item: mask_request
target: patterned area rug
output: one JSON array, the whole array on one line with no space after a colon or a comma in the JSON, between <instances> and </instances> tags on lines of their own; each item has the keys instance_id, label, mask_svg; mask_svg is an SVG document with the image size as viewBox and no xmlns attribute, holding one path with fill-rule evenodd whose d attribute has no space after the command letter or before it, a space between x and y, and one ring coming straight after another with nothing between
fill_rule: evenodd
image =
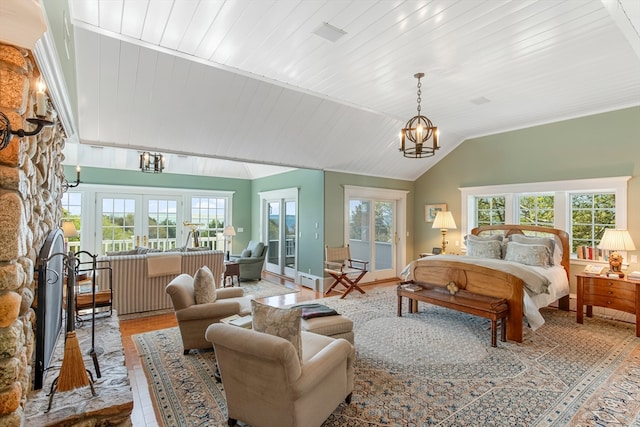
<instances>
[{"instance_id":1,"label":"patterned area rug","mask_svg":"<svg viewBox=\"0 0 640 427\"><path fill-rule=\"evenodd\" d=\"M490 329L488 320L421 303L419 313L396 317L395 289L385 289L361 295L351 295L346 299L328 298L321 301L353 319L357 352L355 388L351 405L341 404L323 425L328 426L372 426L383 425L406 426L486 426L620 426L639 425L640 397L640 339L635 337L634 325L596 318L586 319L584 326L575 323L575 313L544 308L545 325L534 332L525 327L524 343L498 342L498 348L490 347ZM224 391L213 379L214 357L213 351L200 351L183 357L177 327L134 336L165 426L203 425L212 426L225 425L226 415Z\"/></svg>"}]
</instances>

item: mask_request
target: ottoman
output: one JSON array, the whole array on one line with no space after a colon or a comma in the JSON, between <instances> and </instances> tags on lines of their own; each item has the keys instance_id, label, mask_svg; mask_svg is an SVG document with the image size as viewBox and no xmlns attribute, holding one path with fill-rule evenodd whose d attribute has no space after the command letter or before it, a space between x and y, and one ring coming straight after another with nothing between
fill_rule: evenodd
<instances>
[{"instance_id":1,"label":"ottoman","mask_svg":"<svg viewBox=\"0 0 640 427\"><path fill-rule=\"evenodd\" d=\"M350 319L342 315L333 315L331 316L317 317L301 320L301 328L306 331L335 338L344 338L352 344L354 344L353 321Z\"/></svg>"}]
</instances>

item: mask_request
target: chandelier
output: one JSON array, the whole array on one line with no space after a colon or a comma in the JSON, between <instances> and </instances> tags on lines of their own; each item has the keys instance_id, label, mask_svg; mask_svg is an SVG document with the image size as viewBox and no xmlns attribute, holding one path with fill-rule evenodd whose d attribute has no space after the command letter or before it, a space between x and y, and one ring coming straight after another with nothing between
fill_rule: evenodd
<instances>
[{"instance_id":1,"label":"chandelier","mask_svg":"<svg viewBox=\"0 0 640 427\"><path fill-rule=\"evenodd\" d=\"M401 131L401 140L400 151L403 152L404 157L411 158L417 158L430 157L435 155L435 151L439 149L438 140L438 130L429 119L421 114L421 83L420 79L424 77L424 73L418 73L413 76L418 79L417 88L417 115L409 120Z\"/></svg>"},{"instance_id":2,"label":"chandelier","mask_svg":"<svg viewBox=\"0 0 640 427\"><path fill-rule=\"evenodd\" d=\"M140 156L140 168L142 172L151 173L162 173L164 166L164 156L159 153L155 153L143 152Z\"/></svg>"}]
</instances>

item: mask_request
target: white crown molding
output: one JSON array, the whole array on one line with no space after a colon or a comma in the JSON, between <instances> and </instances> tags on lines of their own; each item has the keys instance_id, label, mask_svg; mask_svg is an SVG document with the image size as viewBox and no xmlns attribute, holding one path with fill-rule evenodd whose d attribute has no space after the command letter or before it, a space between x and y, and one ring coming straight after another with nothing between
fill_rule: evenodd
<instances>
[{"instance_id":1,"label":"white crown molding","mask_svg":"<svg viewBox=\"0 0 640 427\"><path fill-rule=\"evenodd\" d=\"M69 99L67 88L55 45L48 30L36 43L33 53L39 69L44 79L53 104L67 137L72 139L77 140L77 125Z\"/></svg>"}]
</instances>

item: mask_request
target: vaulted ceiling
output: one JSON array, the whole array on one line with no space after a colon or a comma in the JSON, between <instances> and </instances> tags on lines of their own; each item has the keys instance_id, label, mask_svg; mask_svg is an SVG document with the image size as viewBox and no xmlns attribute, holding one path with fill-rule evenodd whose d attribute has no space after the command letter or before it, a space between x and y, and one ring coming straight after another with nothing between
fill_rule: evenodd
<instances>
[{"instance_id":1,"label":"vaulted ceiling","mask_svg":"<svg viewBox=\"0 0 640 427\"><path fill-rule=\"evenodd\" d=\"M255 178L279 171L277 166L318 169L414 180L466 139L640 104L640 3L635 0L506 1L454 0L411 1L333 0L70 0L69 14L56 39L59 53L74 64L66 79L77 122L79 145L71 146L69 159L83 165L136 168L138 149L168 153L167 172ZM416 72L423 72L421 111L439 127L441 148L432 159L406 159L399 152L398 132L416 112ZM318 34L324 31L338 38L333 42Z\"/></svg>"}]
</instances>

